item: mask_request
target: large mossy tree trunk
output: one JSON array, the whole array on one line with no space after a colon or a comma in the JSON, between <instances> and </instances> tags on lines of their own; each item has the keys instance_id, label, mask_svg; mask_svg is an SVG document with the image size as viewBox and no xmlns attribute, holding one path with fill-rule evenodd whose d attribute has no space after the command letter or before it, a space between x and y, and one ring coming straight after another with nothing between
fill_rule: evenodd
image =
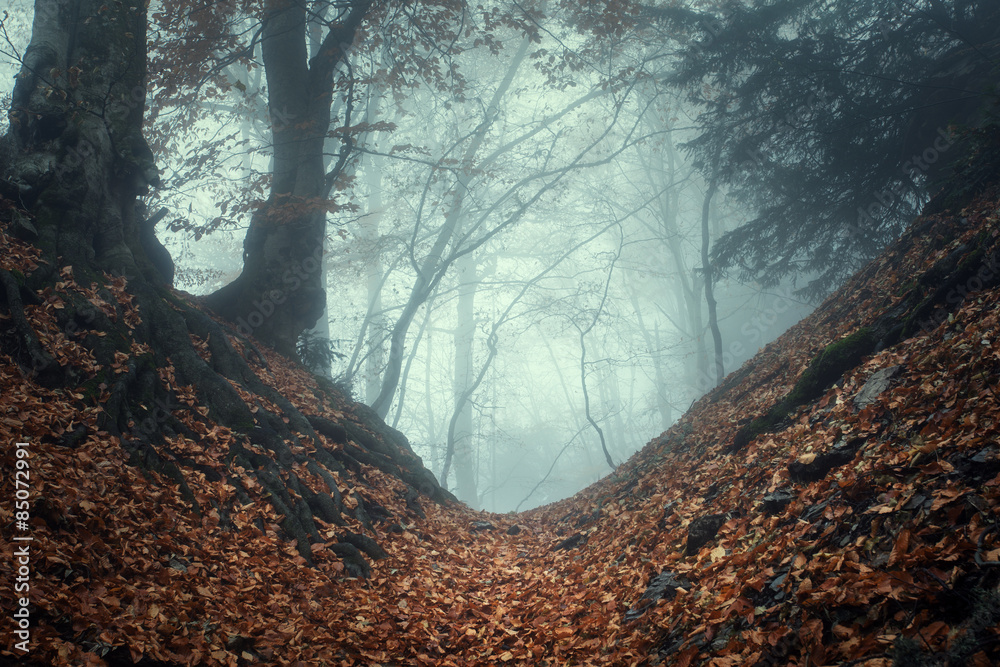
<instances>
[{"instance_id":1,"label":"large mossy tree trunk","mask_svg":"<svg viewBox=\"0 0 1000 667\"><path fill-rule=\"evenodd\" d=\"M146 9L141 0L105 4L102 0L37 0L31 41L13 93L10 130L0 143L0 210L9 229L40 249L37 270L0 270L0 345L33 379L50 387L68 387L91 407L100 407L99 427L121 443L133 464L173 479L196 512L202 511L184 479L198 465L171 450L169 440L180 435L197 443L201 438L186 424L223 425L235 433L226 461L253 473L283 520L281 526L306 561L312 563L310 546L318 539L313 517L337 524L346 510L331 472L347 479L365 463L405 481L415 498L418 491L438 500L452 499L409 449L404 437L364 410L348 409L342 424L318 414L306 415L256 375L248 359L267 367L252 341L223 326L167 288L143 244L143 215L137 196L158 183L156 166L141 132L145 97ZM95 362L84 370L54 356L52 336L41 336L25 313L46 294L61 299L55 317L62 338L79 341ZM364 574L363 559L350 539L331 548L354 559L356 572ZM307 467L327 488L310 488L291 471L297 465ZM312 455L291 452L304 439L315 445ZM193 386L198 402L180 401L177 393ZM226 502L250 501L235 479L229 479L239 497ZM201 355L192 340L204 342ZM125 298L116 297L124 283Z\"/></svg>"},{"instance_id":2,"label":"large mossy tree trunk","mask_svg":"<svg viewBox=\"0 0 1000 667\"><path fill-rule=\"evenodd\" d=\"M78 280L89 282L98 270L133 276L144 274L149 265L139 247L136 196L158 182L157 170L141 131L145 99L146 14L143 2L136 1L107 5L99 0L39 0L36 4L32 37L13 91L9 131L3 141L3 176L17 191L19 201L35 213L39 245L48 258L59 261L48 265L48 278L62 266L71 265Z\"/></svg>"},{"instance_id":3,"label":"large mossy tree trunk","mask_svg":"<svg viewBox=\"0 0 1000 667\"><path fill-rule=\"evenodd\" d=\"M115 352L128 352L132 341L149 344L154 353L150 363L120 379L105 410L111 420L125 425L142 403L153 401L158 381L153 372L170 358L186 382L197 387L213 418L226 423L253 425L253 415L230 384L197 355L188 338L192 328L210 327L212 321L192 310L176 307L142 242L143 221L138 196L159 182L152 154L142 135L142 123L145 99L146 9L141 0L105 4L99 0L37 0L32 36L12 97L11 126L2 143L4 189L32 216L20 229L41 250L43 262L21 282L21 297L30 301L36 292L61 280L74 280L78 285L106 287L110 276L123 276L143 318L134 332L122 331L122 317L111 317L72 295L60 316L60 325L69 330L96 329L115 334L86 338L99 363L113 364ZM32 371L54 382L73 382L73 369L59 366L38 346L26 361ZM232 354L229 372L239 374ZM249 369L245 365L242 380L249 381ZM15 308L8 289L8 307ZM22 330L27 341L35 334Z\"/></svg>"}]
</instances>

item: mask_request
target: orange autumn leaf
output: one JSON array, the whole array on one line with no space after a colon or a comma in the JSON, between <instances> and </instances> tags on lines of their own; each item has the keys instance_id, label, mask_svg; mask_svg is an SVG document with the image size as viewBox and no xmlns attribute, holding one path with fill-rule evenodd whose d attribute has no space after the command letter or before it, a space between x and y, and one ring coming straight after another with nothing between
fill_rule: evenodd
<instances>
[{"instance_id":1,"label":"orange autumn leaf","mask_svg":"<svg viewBox=\"0 0 1000 667\"><path fill-rule=\"evenodd\" d=\"M888 560L888 565L895 565L906 553L909 545L910 537L910 531L906 529L901 530L896 539Z\"/></svg>"}]
</instances>

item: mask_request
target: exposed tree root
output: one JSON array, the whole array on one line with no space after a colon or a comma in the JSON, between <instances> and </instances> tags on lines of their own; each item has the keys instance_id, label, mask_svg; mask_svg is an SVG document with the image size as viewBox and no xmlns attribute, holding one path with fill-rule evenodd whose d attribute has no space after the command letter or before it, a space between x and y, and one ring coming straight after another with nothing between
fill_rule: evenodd
<instances>
[{"instance_id":1,"label":"exposed tree root","mask_svg":"<svg viewBox=\"0 0 1000 667\"><path fill-rule=\"evenodd\" d=\"M371 571L366 558L378 559L386 556L376 539L379 523L396 518L355 489L349 506L337 485L353 475L362 489L367 483L365 468L371 466L406 482L407 508L421 516L420 495L439 502L454 499L421 464L402 434L387 426L365 406L352 406L341 423L321 414L306 414L257 375L268 370L265 355L249 341L162 286L141 276L130 276L126 290L131 303L122 303L109 282L81 289L68 275L59 283L56 258L22 281L9 271L0 270L0 305L6 314L0 325L5 349L16 351L24 371L41 384L81 389L87 402L102 407L97 424L120 442L131 465L175 483L196 516L215 509L223 526L230 526L234 505L255 502L236 471L239 467L261 486L280 519L279 527L308 565L314 563L313 545L325 542L317 522L344 527L329 549L343 560L347 574L366 577ZM193 472L220 481L224 474L178 450L171 444L179 438L196 443L201 440L198 429L225 426L235 434L225 460L231 471L223 477L234 490L228 506L212 499L210 508L196 498L185 478ZM40 294L55 294L61 301L51 328L77 341L93 359L97 374L62 364L48 351L25 308L44 304ZM347 403L331 389L318 388L327 406ZM87 436L86 428L66 435L68 445ZM369 535L348 530L348 518L358 521ZM313 481L306 480L292 469L302 464Z\"/></svg>"},{"instance_id":2,"label":"exposed tree root","mask_svg":"<svg viewBox=\"0 0 1000 667\"><path fill-rule=\"evenodd\" d=\"M37 381L45 387L56 386L64 381L64 375L60 366L50 354L44 349L24 315L24 299L37 303L37 296L23 288L9 271L0 270L0 304L11 316L0 324L0 336L3 340L4 349L11 350L19 360L23 368L34 375Z\"/></svg>"}]
</instances>

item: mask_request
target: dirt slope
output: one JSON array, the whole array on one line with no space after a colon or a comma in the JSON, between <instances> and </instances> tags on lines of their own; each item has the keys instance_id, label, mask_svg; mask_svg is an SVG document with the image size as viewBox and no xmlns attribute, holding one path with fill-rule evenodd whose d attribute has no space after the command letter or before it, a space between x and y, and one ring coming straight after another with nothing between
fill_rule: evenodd
<instances>
[{"instance_id":1,"label":"dirt slope","mask_svg":"<svg viewBox=\"0 0 1000 667\"><path fill-rule=\"evenodd\" d=\"M87 291L69 280L25 310L47 350L79 373L78 390L44 389L13 362L14 340L2 339L0 425L4 461L0 523L10 548L0 564L4 586L11 591L20 567L11 551L28 543L30 641L26 655L15 647L18 596L1 596L5 627L0 659L56 665L630 665L837 665L1000 664L1000 533L997 516L1000 499L1000 288L1000 192L979 183L975 198L943 199L901 239L808 318L765 349L611 476L567 500L520 515L488 515L418 493L373 452L394 435L374 427L366 413L277 356L246 353L259 375L305 413L348 428L290 442L283 482L313 507L323 493L345 510L316 521L311 567L284 526L270 493L245 466L278 456L242 434L191 419L192 437L176 437L164 455L184 470L183 480L144 469L98 425L101 393L93 360L52 322L61 290ZM14 512L17 442L28 442L29 525ZM30 272L32 252L6 228L3 269ZM193 395L170 409L181 420L200 409ZM120 280L114 294L127 313L128 285ZM233 438L245 438L243 459L231 457Z\"/></svg>"}]
</instances>

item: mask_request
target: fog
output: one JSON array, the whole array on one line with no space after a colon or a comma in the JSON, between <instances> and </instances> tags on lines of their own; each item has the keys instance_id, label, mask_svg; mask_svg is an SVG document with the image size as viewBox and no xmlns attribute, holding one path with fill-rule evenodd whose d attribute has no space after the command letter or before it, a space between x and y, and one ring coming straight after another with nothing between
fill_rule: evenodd
<instances>
[{"instance_id":1,"label":"fog","mask_svg":"<svg viewBox=\"0 0 1000 667\"><path fill-rule=\"evenodd\" d=\"M794 291L807 276L765 287L732 271L712 275L723 355L716 359L705 290L703 223L711 244L755 215L722 187L706 200L710 185L682 146L698 136L698 119L679 93L661 82L682 56L684 36L623 42L611 57L570 27L553 20L528 39L516 28L493 28L494 48L461 32L440 71L422 71L400 61L391 39L352 47L349 94L334 98L332 127L340 128L351 113L350 154L334 188L322 264L328 310L300 349L313 370L386 415L386 421L404 433L427 466L471 507L498 512L522 510L564 498L604 476L671 425L698 397L715 386L717 361L730 373L814 307ZM271 160L270 124L297 122L268 107L258 42L252 58L227 63L192 98L170 97L171 72L151 68L147 132L163 182L146 200L148 211L168 210L156 231L176 263L175 289L207 295L240 275L243 240L256 202L266 197ZM8 40L0 59L5 109L29 34L31 3L14 0L3 23ZM327 148L328 166L340 160L348 133L331 133ZM247 36L253 34L253 19L244 19Z\"/></svg>"}]
</instances>

